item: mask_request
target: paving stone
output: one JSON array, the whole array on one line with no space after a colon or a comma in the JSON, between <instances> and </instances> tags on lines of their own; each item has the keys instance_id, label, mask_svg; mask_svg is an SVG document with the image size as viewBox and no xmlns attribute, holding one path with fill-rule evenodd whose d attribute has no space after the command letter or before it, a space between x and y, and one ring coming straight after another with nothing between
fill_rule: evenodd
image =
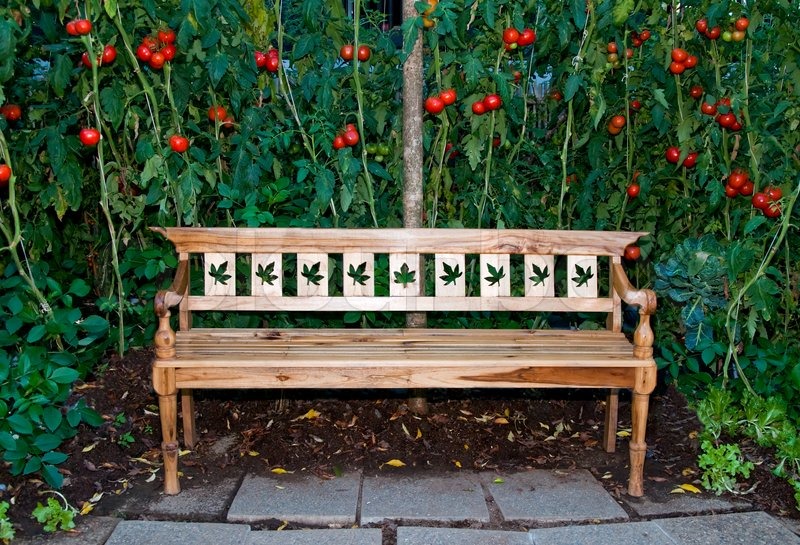
<instances>
[{"instance_id":1,"label":"paving stone","mask_svg":"<svg viewBox=\"0 0 800 545\"><path fill-rule=\"evenodd\" d=\"M376 528L372 529L299 530L281 531L263 531L251 532L246 545L382 545L382 531Z\"/></svg>"},{"instance_id":2,"label":"paving stone","mask_svg":"<svg viewBox=\"0 0 800 545\"><path fill-rule=\"evenodd\" d=\"M438 521L460 521L469 520L489 522L489 512L479 480L476 476L463 474L443 476L428 476L421 474L409 477L388 473L376 476L365 477L362 492L361 519L362 524L376 523L386 519Z\"/></svg>"},{"instance_id":3,"label":"paving stone","mask_svg":"<svg viewBox=\"0 0 800 545\"><path fill-rule=\"evenodd\" d=\"M636 522L631 523L573 526L538 529L530 531L534 545L675 545L659 526L651 522Z\"/></svg>"},{"instance_id":4,"label":"paving stone","mask_svg":"<svg viewBox=\"0 0 800 545\"><path fill-rule=\"evenodd\" d=\"M60 532L54 535L40 536L28 538L17 538L12 541L13 545L103 545L112 533L116 526L120 523L120 519L113 517L86 516L77 518L75 531L69 532Z\"/></svg>"},{"instance_id":5,"label":"paving stone","mask_svg":"<svg viewBox=\"0 0 800 545\"><path fill-rule=\"evenodd\" d=\"M529 534L521 532L447 528L410 527L398 527L397 532L397 545L529 545L533 543Z\"/></svg>"},{"instance_id":6,"label":"paving stone","mask_svg":"<svg viewBox=\"0 0 800 545\"><path fill-rule=\"evenodd\" d=\"M313 475L305 474L289 474L270 476L261 476L249 475L245 477L228 511L227 520L234 522L253 522L274 519L317 526L347 526L355 524L361 475L359 471L336 478L325 480Z\"/></svg>"},{"instance_id":7,"label":"paving stone","mask_svg":"<svg viewBox=\"0 0 800 545\"><path fill-rule=\"evenodd\" d=\"M694 514L723 511L728 511L745 508L750 505L745 502L732 502L706 493L696 494L671 494L667 493L652 497L646 490L646 496L641 498L625 497L624 502L640 516L650 517L654 516L659 517L671 515L679 515Z\"/></svg>"},{"instance_id":8,"label":"paving stone","mask_svg":"<svg viewBox=\"0 0 800 545\"><path fill-rule=\"evenodd\" d=\"M159 522L153 521L122 521L116 527L105 545L242 545L247 538L250 530L248 525L208 523Z\"/></svg>"},{"instance_id":9,"label":"paving stone","mask_svg":"<svg viewBox=\"0 0 800 545\"><path fill-rule=\"evenodd\" d=\"M493 474L483 474L481 478L488 488L504 518L509 521L532 521L541 523L621 520L625 520L629 517L619 504L608 494L600 483L586 470L559 471L545 470L533 470L501 476L502 482L495 482L497 476Z\"/></svg>"},{"instance_id":10,"label":"paving stone","mask_svg":"<svg viewBox=\"0 0 800 545\"><path fill-rule=\"evenodd\" d=\"M239 485L239 476L226 478L217 483L199 483L193 481L191 485L184 487L180 494L172 496L163 495L147 508L146 513L150 515L177 517L194 520L218 520L222 519Z\"/></svg>"},{"instance_id":11,"label":"paving stone","mask_svg":"<svg viewBox=\"0 0 800 545\"><path fill-rule=\"evenodd\" d=\"M659 526L672 538L677 545L800 545L800 538L789 530L778 520L763 512L751 512L706 516L665 519L653 521Z\"/></svg>"}]
</instances>

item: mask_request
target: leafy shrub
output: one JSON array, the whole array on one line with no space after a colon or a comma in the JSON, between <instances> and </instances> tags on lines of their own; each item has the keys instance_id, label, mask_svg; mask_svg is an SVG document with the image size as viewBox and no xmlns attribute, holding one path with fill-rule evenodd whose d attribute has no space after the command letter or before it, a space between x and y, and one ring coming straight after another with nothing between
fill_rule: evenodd
<instances>
[{"instance_id":1,"label":"leafy shrub","mask_svg":"<svg viewBox=\"0 0 800 545\"><path fill-rule=\"evenodd\" d=\"M701 480L703 486L719 495L725 492L737 492L737 476L748 478L754 466L752 462L744 460L740 449L737 445L727 443L716 446L710 441L705 440L701 444L702 453L698 459L698 465L703 472Z\"/></svg>"},{"instance_id":2,"label":"leafy shrub","mask_svg":"<svg viewBox=\"0 0 800 545\"><path fill-rule=\"evenodd\" d=\"M7 517L7 511L10 505L5 501L0 501L0 541L7 544L9 542L15 537L15 532L12 523Z\"/></svg>"}]
</instances>

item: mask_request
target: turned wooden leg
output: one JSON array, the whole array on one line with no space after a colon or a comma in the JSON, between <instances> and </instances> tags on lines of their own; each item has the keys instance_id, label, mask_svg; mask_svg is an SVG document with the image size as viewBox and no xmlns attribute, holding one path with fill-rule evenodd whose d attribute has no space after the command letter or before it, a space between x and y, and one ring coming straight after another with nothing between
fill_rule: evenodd
<instances>
[{"instance_id":1,"label":"turned wooden leg","mask_svg":"<svg viewBox=\"0 0 800 545\"><path fill-rule=\"evenodd\" d=\"M164 494L173 495L180 493L180 485L178 479L178 453L177 430L177 392L169 395L159 395L159 406L162 431L162 447L164 470Z\"/></svg>"},{"instance_id":2,"label":"turned wooden leg","mask_svg":"<svg viewBox=\"0 0 800 545\"><path fill-rule=\"evenodd\" d=\"M616 442L616 436L618 424L619 389L610 389L606 399L605 418L603 440L603 447L606 452L611 453L615 452Z\"/></svg>"},{"instance_id":3,"label":"turned wooden leg","mask_svg":"<svg viewBox=\"0 0 800 545\"><path fill-rule=\"evenodd\" d=\"M635 393L634 391L632 403L632 433L629 447L630 451L630 473L628 487L628 494L635 497L641 497L643 494L643 477L644 463L646 455L646 446L645 437L649 405L649 394Z\"/></svg>"},{"instance_id":4,"label":"turned wooden leg","mask_svg":"<svg viewBox=\"0 0 800 545\"><path fill-rule=\"evenodd\" d=\"M193 393L192 389L181 389L181 407L183 426L184 444L189 448L194 448L196 443L195 408Z\"/></svg>"}]
</instances>

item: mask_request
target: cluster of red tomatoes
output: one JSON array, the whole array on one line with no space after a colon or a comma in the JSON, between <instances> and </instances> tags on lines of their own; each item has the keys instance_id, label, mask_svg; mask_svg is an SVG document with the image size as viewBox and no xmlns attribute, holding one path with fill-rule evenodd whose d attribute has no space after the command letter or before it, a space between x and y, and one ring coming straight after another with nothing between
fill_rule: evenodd
<instances>
[{"instance_id":1,"label":"cluster of red tomatoes","mask_svg":"<svg viewBox=\"0 0 800 545\"><path fill-rule=\"evenodd\" d=\"M516 28L510 27L503 31L502 37L506 51L512 51L520 47L525 47L533 44L536 39L536 34L534 30L526 27L521 33Z\"/></svg>"},{"instance_id":2,"label":"cluster of red tomatoes","mask_svg":"<svg viewBox=\"0 0 800 545\"><path fill-rule=\"evenodd\" d=\"M746 31L749 26L749 20L745 17L740 17L732 22L729 29L723 32L720 26L717 25L710 28L707 19L703 18L699 19L695 25L696 30L702 35L711 40L715 40L722 37L723 41L729 42L732 41L740 42L744 40L746 36Z\"/></svg>"},{"instance_id":3,"label":"cluster of red tomatoes","mask_svg":"<svg viewBox=\"0 0 800 545\"><path fill-rule=\"evenodd\" d=\"M231 128L234 123L234 118L230 115L229 115L224 107L219 105L212 105L208 111L208 119L212 122L219 122L222 128Z\"/></svg>"},{"instance_id":4,"label":"cluster of red tomatoes","mask_svg":"<svg viewBox=\"0 0 800 545\"><path fill-rule=\"evenodd\" d=\"M357 129L354 124L347 124L344 131L335 136L333 143L333 148L337 150L347 147L355 146L359 141L360 137Z\"/></svg>"},{"instance_id":5,"label":"cluster of red tomatoes","mask_svg":"<svg viewBox=\"0 0 800 545\"><path fill-rule=\"evenodd\" d=\"M755 193L752 198L752 206L762 211L765 216L771 218L776 218L781 216L780 200L782 197L782 191L780 187L769 186L762 192Z\"/></svg>"},{"instance_id":6,"label":"cluster of red tomatoes","mask_svg":"<svg viewBox=\"0 0 800 545\"><path fill-rule=\"evenodd\" d=\"M620 133L626 124L626 119L624 115L614 115L609 121L607 125L608 132L612 135L616 135Z\"/></svg>"},{"instance_id":7,"label":"cluster of red tomatoes","mask_svg":"<svg viewBox=\"0 0 800 545\"><path fill-rule=\"evenodd\" d=\"M666 160L673 164L678 164L681 154L680 148L676 146L671 146L665 151ZM696 166L699 153L697 152L690 152L681 164L684 168L692 168Z\"/></svg>"},{"instance_id":8,"label":"cluster of red tomatoes","mask_svg":"<svg viewBox=\"0 0 800 545\"><path fill-rule=\"evenodd\" d=\"M355 55L360 62L366 62L371 57L371 49L366 45L360 45L356 51L352 44L345 44L340 49L340 57L346 61L352 61Z\"/></svg>"},{"instance_id":9,"label":"cluster of red tomatoes","mask_svg":"<svg viewBox=\"0 0 800 545\"><path fill-rule=\"evenodd\" d=\"M725 195L729 198L734 198L740 195L745 196L749 196L753 194L754 189L754 185L749 178L749 173L740 169L734 169L728 178L725 187Z\"/></svg>"},{"instance_id":10,"label":"cluster of red tomatoes","mask_svg":"<svg viewBox=\"0 0 800 545\"><path fill-rule=\"evenodd\" d=\"M620 68L621 66L620 58L618 52L618 47L616 42L609 42L607 45L607 62L611 64L613 68ZM626 48L626 58L631 59L634 53L632 48Z\"/></svg>"},{"instance_id":11,"label":"cluster of red tomatoes","mask_svg":"<svg viewBox=\"0 0 800 545\"><path fill-rule=\"evenodd\" d=\"M698 62L698 57L690 54L685 50L681 48L674 48L671 53L671 59L672 61L669 66L670 72L674 74L682 74L687 69L694 68Z\"/></svg>"},{"instance_id":12,"label":"cluster of red tomatoes","mask_svg":"<svg viewBox=\"0 0 800 545\"><path fill-rule=\"evenodd\" d=\"M66 23L65 28L69 35L74 36L88 35L91 31L93 27L91 22L87 19L76 19L70 21Z\"/></svg>"},{"instance_id":13,"label":"cluster of red tomatoes","mask_svg":"<svg viewBox=\"0 0 800 545\"><path fill-rule=\"evenodd\" d=\"M261 51L255 51L254 54L255 62L258 69L266 69L268 72L273 73L277 72L279 67L280 61L278 50L270 47L266 54Z\"/></svg>"},{"instance_id":14,"label":"cluster of red tomatoes","mask_svg":"<svg viewBox=\"0 0 800 545\"><path fill-rule=\"evenodd\" d=\"M175 44L176 35L174 30L167 28L158 31L156 35L149 35L144 37L141 42L136 51L137 58L143 62L147 62L150 67L155 70L161 70L165 63L173 60L177 52L177 48Z\"/></svg>"},{"instance_id":15,"label":"cluster of red tomatoes","mask_svg":"<svg viewBox=\"0 0 800 545\"><path fill-rule=\"evenodd\" d=\"M731 110L731 100L727 97L723 97L713 104L705 101L702 103L700 108L702 113L709 116L713 116L719 125L724 128L734 131L738 131L742 129L742 125L740 121ZM718 113L718 106L722 106L728 111L724 113Z\"/></svg>"},{"instance_id":16,"label":"cluster of red tomatoes","mask_svg":"<svg viewBox=\"0 0 800 545\"><path fill-rule=\"evenodd\" d=\"M503 104L500 96L494 93L485 96L482 100L474 102L472 105L472 110L475 115L482 115L487 112L499 109Z\"/></svg>"},{"instance_id":17,"label":"cluster of red tomatoes","mask_svg":"<svg viewBox=\"0 0 800 545\"><path fill-rule=\"evenodd\" d=\"M447 89L436 95L431 96L426 99L424 105L426 111L431 114L436 115L440 114L444 109L447 106L454 104L457 98L457 95L455 89Z\"/></svg>"},{"instance_id":18,"label":"cluster of red tomatoes","mask_svg":"<svg viewBox=\"0 0 800 545\"><path fill-rule=\"evenodd\" d=\"M99 66L108 65L114 62L117 56L117 51L114 45L110 44L104 46L103 53L97 56L96 63ZM91 59L88 52L83 52L81 60L83 65L88 68L92 67Z\"/></svg>"},{"instance_id":19,"label":"cluster of red tomatoes","mask_svg":"<svg viewBox=\"0 0 800 545\"><path fill-rule=\"evenodd\" d=\"M638 48L642 46L644 42L650 39L651 35L651 31L644 29L639 33L632 31L631 34L631 43L634 48Z\"/></svg>"},{"instance_id":20,"label":"cluster of red tomatoes","mask_svg":"<svg viewBox=\"0 0 800 545\"><path fill-rule=\"evenodd\" d=\"M16 104L4 104L0 109L0 114L9 122L15 122L21 119L22 113L21 107Z\"/></svg>"}]
</instances>

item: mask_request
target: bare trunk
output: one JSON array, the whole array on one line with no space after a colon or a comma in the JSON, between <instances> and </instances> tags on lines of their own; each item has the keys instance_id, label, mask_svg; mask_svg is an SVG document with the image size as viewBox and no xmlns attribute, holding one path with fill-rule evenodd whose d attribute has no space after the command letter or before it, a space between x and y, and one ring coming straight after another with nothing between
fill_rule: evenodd
<instances>
[{"instance_id":1,"label":"bare trunk","mask_svg":"<svg viewBox=\"0 0 800 545\"><path fill-rule=\"evenodd\" d=\"M405 228L417 228L423 226L423 152L422 129L423 78L422 31L420 30L412 51L403 67L403 138L404 188L403 200L404 224ZM416 414L427 414L428 406L422 390L417 389L413 391L408 403L410 410ZM425 313L407 313L406 318L407 327L425 327L427 322ZM403 17L404 21L418 16L414 0L403 0ZM419 271L422 277L424 264L420 263Z\"/></svg>"}]
</instances>

